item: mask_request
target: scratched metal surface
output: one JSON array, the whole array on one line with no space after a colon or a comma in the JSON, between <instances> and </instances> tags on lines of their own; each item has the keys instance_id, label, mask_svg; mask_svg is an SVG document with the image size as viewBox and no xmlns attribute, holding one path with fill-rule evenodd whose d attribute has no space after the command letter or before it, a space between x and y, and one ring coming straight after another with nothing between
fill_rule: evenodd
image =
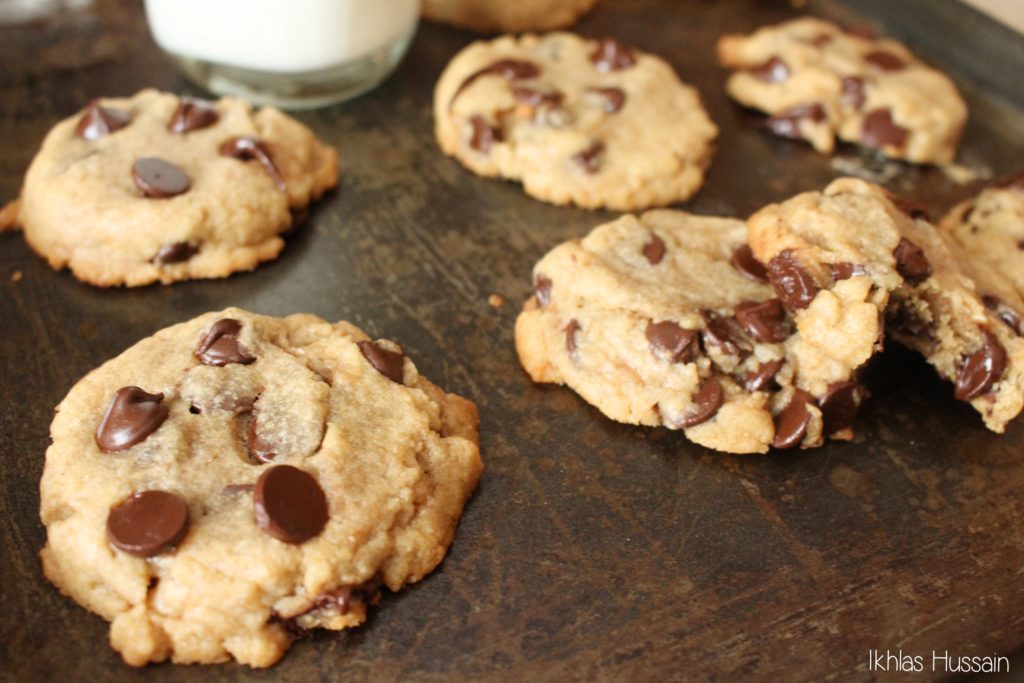
<instances>
[{"instance_id":1,"label":"scratched metal surface","mask_svg":"<svg viewBox=\"0 0 1024 683\"><path fill-rule=\"evenodd\" d=\"M457 30L424 25L401 69L381 89L347 104L300 117L342 152L343 179L275 263L225 280L104 292L52 271L15 235L0 236L0 406L0 678L21 681L260 681L456 679L819 678L865 679L869 648L1007 654L1022 645L1024 538L1019 492L1024 484L1021 424L996 437L918 358L894 348L867 375L874 396L859 416L857 441L808 452L744 458L713 455L669 431L612 424L566 389L532 387L516 363L511 330L535 260L556 243L583 233L611 216L545 205L525 197L515 185L476 178L440 154L432 139L431 90L445 62L473 37ZM332 320L342 318L401 342L426 376L480 404L486 472L444 565L420 584L384 599L363 628L302 641L270 672L235 666L128 668L106 645L107 624L61 596L41 575L36 554L44 542L36 493L53 407L82 374L164 326L229 304L275 315L307 310ZM723 132L706 187L687 208L699 212L744 216L764 203L823 184L840 172L807 147L763 135L726 99L711 47L719 32L748 30L795 13L782 2L608 0L578 28L587 35L612 35L666 57L686 80L696 84ZM0 33L0 201L16 196L21 175L48 127L96 94L127 94L146 86L186 89L152 43L136 1L99 0L90 14ZM959 78L973 112L961 157L998 173L1011 171L1024 151L1023 107L985 91L941 44L914 34L910 3L891 3L878 25L903 38ZM888 186L942 210L977 186L957 186L936 170L904 169ZM933 3L934 12L970 29L983 47L1007 36L947 0ZM829 0L807 8L855 25L868 20ZM844 148L845 163L885 171ZM492 292L509 301L497 311L485 302ZM863 0L856 8L870 12L885 3ZM1019 74L1024 60L996 67Z\"/></svg>"}]
</instances>

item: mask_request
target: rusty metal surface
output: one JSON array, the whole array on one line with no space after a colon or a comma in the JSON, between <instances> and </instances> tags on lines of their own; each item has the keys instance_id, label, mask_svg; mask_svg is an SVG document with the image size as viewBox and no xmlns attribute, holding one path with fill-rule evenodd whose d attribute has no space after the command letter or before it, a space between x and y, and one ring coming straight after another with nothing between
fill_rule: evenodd
<instances>
[{"instance_id":1,"label":"rusty metal surface","mask_svg":"<svg viewBox=\"0 0 1024 683\"><path fill-rule=\"evenodd\" d=\"M396 75L378 90L352 102L299 117L342 151L342 188L322 202L276 262L226 280L104 291L51 271L16 235L0 235L0 444L0 679L77 681L519 679L866 679L869 648L1007 655L1024 644L1024 561L1022 424L997 437L918 358L897 349L887 352L867 375L874 396L861 413L856 442L767 457L728 457L711 453L668 431L612 424L566 389L533 387L516 363L512 339L513 318L529 289L530 267L546 250L611 216L536 203L511 184L477 178L440 154L432 138L431 88L447 60L473 36L453 29L425 25ZM60 595L41 575L36 553L44 541L37 490L53 407L83 374L159 328L231 304L274 315L305 310L399 340L426 376L480 404L486 476L468 507L449 557L434 575L381 603L363 628L301 641L269 672L238 666L128 668L106 644L107 624ZM767 202L822 185L840 172L808 147L760 134L722 92L724 72L712 61L714 38L795 14L784 2L607 0L577 30L595 36L610 34L666 57L686 80L698 86L722 133L706 188L686 207L697 212L743 216ZM44 25L0 30L0 200L10 200L46 129L96 95L128 94L144 86L185 89L147 34L139 2L99 0L90 13ZM938 42L916 38L894 2L879 23L959 77L972 111L961 158L1000 173L1012 170L1024 151L1024 102L1007 102L980 88ZM934 169L902 168L889 187L927 202L936 214L977 187L958 186ZM977 45L1003 33L949 1L931 5L954 19L969 18ZM808 11L863 24L849 7L827 0L809 3ZM499 310L486 304L492 292L508 300ZM1023 64L995 64L1011 78ZM864 163L853 149L841 150L850 164Z\"/></svg>"}]
</instances>

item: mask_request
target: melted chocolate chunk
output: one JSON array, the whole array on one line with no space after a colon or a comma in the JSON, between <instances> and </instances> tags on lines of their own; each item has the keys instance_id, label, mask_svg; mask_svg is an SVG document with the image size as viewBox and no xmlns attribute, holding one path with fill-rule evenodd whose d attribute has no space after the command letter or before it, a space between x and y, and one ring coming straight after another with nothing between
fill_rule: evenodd
<instances>
[{"instance_id":1,"label":"melted chocolate chunk","mask_svg":"<svg viewBox=\"0 0 1024 683\"><path fill-rule=\"evenodd\" d=\"M198 245L194 245L188 242L176 242L162 246L151 260L155 265L166 265L188 261L190 259L198 253L200 249Z\"/></svg>"},{"instance_id":2,"label":"melted chocolate chunk","mask_svg":"<svg viewBox=\"0 0 1024 683\"><path fill-rule=\"evenodd\" d=\"M666 252L666 247L664 241L655 234L651 233L651 240L646 243L642 249L642 252L651 265L658 265L662 260Z\"/></svg>"},{"instance_id":3,"label":"melted chocolate chunk","mask_svg":"<svg viewBox=\"0 0 1024 683\"><path fill-rule=\"evenodd\" d=\"M905 143L909 134L908 130L895 123L890 108L880 108L871 111L864 118L862 125L862 131L863 143L867 146L874 149L881 149L886 146L901 148Z\"/></svg>"},{"instance_id":4,"label":"melted chocolate chunk","mask_svg":"<svg viewBox=\"0 0 1024 683\"><path fill-rule=\"evenodd\" d=\"M741 274L751 280L763 283L769 282L767 271L764 265L755 258L749 245L744 244L734 250L729 261L735 269Z\"/></svg>"},{"instance_id":5,"label":"melted chocolate chunk","mask_svg":"<svg viewBox=\"0 0 1024 683\"><path fill-rule=\"evenodd\" d=\"M736 319L732 317L723 316L711 311L704 311L704 324L701 333L705 348L715 348L720 353L735 356L739 356L750 350L750 345Z\"/></svg>"},{"instance_id":6,"label":"melted chocolate chunk","mask_svg":"<svg viewBox=\"0 0 1024 683\"><path fill-rule=\"evenodd\" d=\"M777 449L787 449L798 445L803 441L811 420L811 415L806 406L813 400L806 392L798 390L794 394L790 402L775 419L775 435L772 446Z\"/></svg>"},{"instance_id":7,"label":"melted chocolate chunk","mask_svg":"<svg viewBox=\"0 0 1024 683\"><path fill-rule=\"evenodd\" d=\"M375 342L359 341L357 345L365 358L377 371L395 383L404 384L404 353L390 350Z\"/></svg>"},{"instance_id":8,"label":"melted chocolate chunk","mask_svg":"<svg viewBox=\"0 0 1024 683\"><path fill-rule=\"evenodd\" d=\"M189 527L189 511L184 501L175 494L158 490L147 490L135 494L110 510L107 520L107 536L112 545L129 554L138 557L152 557L176 546L184 537Z\"/></svg>"},{"instance_id":9,"label":"melted chocolate chunk","mask_svg":"<svg viewBox=\"0 0 1024 683\"><path fill-rule=\"evenodd\" d=\"M866 101L865 84L862 78L854 76L843 77L841 83L842 101L855 110L860 110Z\"/></svg>"},{"instance_id":10,"label":"melted chocolate chunk","mask_svg":"<svg viewBox=\"0 0 1024 683\"><path fill-rule=\"evenodd\" d=\"M693 359L696 354L695 341L698 333L694 330L686 329L671 321L655 322L651 320L646 327L645 336L655 357L665 358L671 362L688 362Z\"/></svg>"},{"instance_id":11,"label":"melted chocolate chunk","mask_svg":"<svg viewBox=\"0 0 1024 683\"><path fill-rule=\"evenodd\" d=\"M506 59L501 59L475 72L466 78L455 91L449 103L450 110L456 98L475 81L481 77L488 75L497 75L508 81L515 81L535 78L540 75L541 71L540 67L534 63L526 60Z\"/></svg>"},{"instance_id":12,"label":"melted chocolate chunk","mask_svg":"<svg viewBox=\"0 0 1024 683\"><path fill-rule=\"evenodd\" d=\"M606 72L625 69L633 66L636 62L635 56L630 48L624 44L612 38L605 38L599 41L590 58L597 71Z\"/></svg>"},{"instance_id":13,"label":"melted chocolate chunk","mask_svg":"<svg viewBox=\"0 0 1024 683\"><path fill-rule=\"evenodd\" d=\"M917 285L930 277L932 270L929 262L921 247L904 237L900 241L893 253L896 263L896 269L903 278L912 285Z\"/></svg>"},{"instance_id":14,"label":"melted chocolate chunk","mask_svg":"<svg viewBox=\"0 0 1024 683\"><path fill-rule=\"evenodd\" d=\"M93 100L87 106L76 127L76 135L86 140L93 141L123 128L129 124L131 119L128 113L117 109L104 107L100 105L98 100Z\"/></svg>"},{"instance_id":15,"label":"melted chocolate chunk","mask_svg":"<svg viewBox=\"0 0 1024 683\"><path fill-rule=\"evenodd\" d=\"M549 305L551 297L552 281L543 274L538 273L535 277L534 286L535 295L538 302L541 307L545 307Z\"/></svg>"},{"instance_id":16,"label":"melted chocolate chunk","mask_svg":"<svg viewBox=\"0 0 1024 683\"><path fill-rule=\"evenodd\" d=\"M546 91L524 86L514 86L512 89L512 94L519 103L532 107L540 107L544 106L551 107L557 106L561 104L564 98L563 93L557 90Z\"/></svg>"},{"instance_id":17,"label":"melted chocolate chunk","mask_svg":"<svg viewBox=\"0 0 1024 683\"><path fill-rule=\"evenodd\" d=\"M763 362L757 369L749 372L744 379L744 386L749 391L775 391L778 387L775 377L783 366L783 360L779 359Z\"/></svg>"},{"instance_id":18,"label":"melted chocolate chunk","mask_svg":"<svg viewBox=\"0 0 1024 683\"><path fill-rule=\"evenodd\" d=\"M182 97L167 126L168 131L174 134L183 134L204 128L212 125L218 121L219 115L213 103L204 100Z\"/></svg>"},{"instance_id":19,"label":"melted chocolate chunk","mask_svg":"<svg viewBox=\"0 0 1024 683\"><path fill-rule=\"evenodd\" d=\"M135 386L126 386L118 390L111 401L96 431L95 439L100 449L106 452L115 452L125 450L143 441L160 427L167 417L169 412L167 406L162 403L163 393L151 394Z\"/></svg>"},{"instance_id":20,"label":"melted chocolate chunk","mask_svg":"<svg viewBox=\"0 0 1024 683\"><path fill-rule=\"evenodd\" d=\"M1008 326L1017 334L1021 335L1021 319L1019 314L1012 308L1005 304L1002 300L995 296L991 295L982 295L982 301L986 308L993 312Z\"/></svg>"},{"instance_id":21,"label":"melted chocolate chunk","mask_svg":"<svg viewBox=\"0 0 1024 683\"><path fill-rule=\"evenodd\" d=\"M819 292L820 288L809 273L803 268L791 250L784 250L770 261L767 268L768 277L777 295L789 310L794 311L806 308Z\"/></svg>"},{"instance_id":22,"label":"melted chocolate chunk","mask_svg":"<svg viewBox=\"0 0 1024 683\"><path fill-rule=\"evenodd\" d=\"M581 328L580 323L575 319L571 319L565 329L565 335L566 349L570 356L575 356L578 346L578 335Z\"/></svg>"},{"instance_id":23,"label":"melted chocolate chunk","mask_svg":"<svg viewBox=\"0 0 1024 683\"><path fill-rule=\"evenodd\" d=\"M219 367L234 363L245 365L254 362L256 358L241 347L238 337L243 324L239 321L231 318L224 318L213 323L194 351L194 355L204 364Z\"/></svg>"},{"instance_id":24,"label":"melted chocolate chunk","mask_svg":"<svg viewBox=\"0 0 1024 683\"><path fill-rule=\"evenodd\" d=\"M698 390L692 399L692 405L689 411L683 416L682 423L683 427L692 427L708 421L716 415L724 401L724 391L718 378L713 376L703 380Z\"/></svg>"},{"instance_id":25,"label":"melted chocolate chunk","mask_svg":"<svg viewBox=\"0 0 1024 683\"><path fill-rule=\"evenodd\" d=\"M785 310L780 299L773 299L759 303L745 302L737 306L735 318L751 336L760 341L767 343L779 343L785 341L792 332L792 328L787 319Z\"/></svg>"},{"instance_id":26,"label":"melted chocolate chunk","mask_svg":"<svg viewBox=\"0 0 1024 683\"><path fill-rule=\"evenodd\" d=\"M804 139L805 137L800 127L802 121L821 122L826 119L826 113L822 105L817 103L797 105L777 114L767 117L764 121L764 126L779 136L794 139Z\"/></svg>"},{"instance_id":27,"label":"melted chocolate chunk","mask_svg":"<svg viewBox=\"0 0 1024 683\"><path fill-rule=\"evenodd\" d=\"M599 141L595 141L586 149L573 156L573 161L577 163L588 174L595 174L600 171L605 151L605 146L603 142Z\"/></svg>"},{"instance_id":28,"label":"melted chocolate chunk","mask_svg":"<svg viewBox=\"0 0 1024 683\"><path fill-rule=\"evenodd\" d=\"M995 336L987 330L982 330L983 338L983 343L980 348L962 359L957 374L955 384L955 396L958 400L970 401L983 395L1000 379L1005 369L1007 358L1005 350Z\"/></svg>"},{"instance_id":29,"label":"melted chocolate chunk","mask_svg":"<svg viewBox=\"0 0 1024 683\"><path fill-rule=\"evenodd\" d=\"M867 392L862 386L853 381L844 381L830 384L824 395L817 401L822 414L824 434L832 436L851 427L855 416Z\"/></svg>"},{"instance_id":30,"label":"melted chocolate chunk","mask_svg":"<svg viewBox=\"0 0 1024 683\"><path fill-rule=\"evenodd\" d=\"M229 139L220 145L219 154L244 161L256 160L273 179L279 190L286 191L286 184L275 164L265 143L253 137L245 136Z\"/></svg>"},{"instance_id":31,"label":"melted chocolate chunk","mask_svg":"<svg viewBox=\"0 0 1024 683\"><path fill-rule=\"evenodd\" d=\"M317 536L323 529L329 518L326 496L314 477L301 469L287 465L278 465L268 468L257 480L253 498L256 521L260 528L277 539L287 543L298 544Z\"/></svg>"},{"instance_id":32,"label":"melted chocolate chunk","mask_svg":"<svg viewBox=\"0 0 1024 683\"><path fill-rule=\"evenodd\" d=\"M588 88L588 93L593 93L600 98L601 106L602 110L606 113L615 113L621 110L625 103L627 98L626 94L621 88L615 87L608 87L596 88Z\"/></svg>"},{"instance_id":33,"label":"melted chocolate chunk","mask_svg":"<svg viewBox=\"0 0 1024 683\"><path fill-rule=\"evenodd\" d=\"M168 198L182 194L190 188L190 179L180 168L162 159L154 157L144 157L137 159L133 166L132 173L135 183L145 196L151 198Z\"/></svg>"},{"instance_id":34,"label":"melted chocolate chunk","mask_svg":"<svg viewBox=\"0 0 1024 683\"><path fill-rule=\"evenodd\" d=\"M884 71L898 71L906 68L906 64L904 60L888 51L880 50L876 50L867 54L864 58L865 62L874 66Z\"/></svg>"},{"instance_id":35,"label":"melted chocolate chunk","mask_svg":"<svg viewBox=\"0 0 1024 683\"><path fill-rule=\"evenodd\" d=\"M838 262L840 263L829 264L828 266L833 281L836 282L858 276L868 275L868 271L864 266L847 262Z\"/></svg>"},{"instance_id":36,"label":"melted chocolate chunk","mask_svg":"<svg viewBox=\"0 0 1024 683\"><path fill-rule=\"evenodd\" d=\"M501 134L499 130L491 126L487 120L481 115L473 115L470 119L470 123L472 131L469 143L470 147L485 154L489 152L495 142L501 141Z\"/></svg>"},{"instance_id":37,"label":"melted chocolate chunk","mask_svg":"<svg viewBox=\"0 0 1024 683\"><path fill-rule=\"evenodd\" d=\"M756 78L762 81L770 83L777 83L782 82L788 79L790 75L790 70L786 62L776 56L773 56L761 64L749 69L748 72Z\"/></svg>"}]
</instances>

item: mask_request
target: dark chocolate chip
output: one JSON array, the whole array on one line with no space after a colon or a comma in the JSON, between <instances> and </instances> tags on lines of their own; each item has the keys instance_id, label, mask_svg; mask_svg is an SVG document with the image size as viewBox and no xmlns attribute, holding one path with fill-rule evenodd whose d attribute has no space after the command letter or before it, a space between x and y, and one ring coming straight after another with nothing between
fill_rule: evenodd
<instances>
[{"instance_id":1,"label":"dark chocolate chip","mask_svg":"<svg viewBox=\"0 0 1024 683\"><path fill-rule=\"evenodd\" d=\"M837 262L839 263L827 264L833 281L836 282L858 276L868 275L868 271L864 266L847 262Z\"/></svg>"},{"instance_id":2,"label":"dark chocolate chip","mask_svg":"<svg viewBox=\"0 0 1024 683\"><path fill-rule=\"evenodd\" d=\"M658 265L662 260L666 252L666 246L662 239L652 232L650 241L647 242L642 249L642 252L651 265Z\"/></svg>"},{"instance_id":3,"label":"dark chocolate chip","mask_svg":"<svg viewBox=\"0 0 1024 683\"><path fill-rule=\"evenodd\" d=\"M671 362L689 362L696 354L694 342L698 333L694 330L686 329L671 321L655 322L651 320L645 328L645 336L655 356L664 358Z\"/></svg>"},{"instance_id":4,"label":"dark chocolate chip","mask_svg":"<svg viewBox=\"0 0 1024 683\"><path fill-rule=\"evenodd\" d=\"M1021 334L1021 319L1019 314L1012 308L1005 304L1002 300L995 296L991 295L982 295L982 302L989 310L994 312L1002 321L1019 335Z\"/></svg>"},{"instance_id":5,"label":"dark chocolate chip","mask_svg":"<svg viewBox=\"0 0 1024 683\"><path fill-rule=\"evenodd\" d=\"M561 104L564 98L563 93L557 90L542 90L530 87L522 86L514 86L512 89L512 94L519 103L532 107L540 107L544 106L551 107L557 106Z\"/></svg>"},{"instance_id":6,"label":"dark chocolate chip","mask_svg":"<svg viewBox=\"0 0 1024 683\"><path fill-rule=\"evenodd\" d=\"M830 384L825 393L819 398L818 403L822 416L824 433L831 436L851 427L855 416L866 394L866 390L859 384L853 381L844 381Z\"/></svg>"},{"instance_id":7,"label":"dark chocolate chip","mask_svg":"<svg viewBox=\"0 0 1024 683\"><path fill-rule=\"evenodd\" d=\"M219 154L244 161L256 160L273 179L279 190L286 191L286 184L279 172L265 143L255 137L243 136L229 139L220 145Z\"/></svg>"},{"instance_id":8,"label":"dark chocolate chip","mask_svg":"<svg viewBox=\"0 0 1024 683\"><path fill-rule=\"evenodd\" d=\"M782 82L788 79L790 75L790 70L786 62L776 56L773 56L757 66L748 69L749 73L759 80L770 83L777 83Z\"/></svg>"},{"instance_id":9,"label":"dark chocolate chip","mask_svg":"<svg viewBox=\"0 0 1024 683\"><path fill-rule=\"evenodd\" d=\"M775 134L784 137L794 139L801 139L805 138L800 126L802 121L820 122L825 120L826 113L822 105L818 103L813 103L795 106L768 117L764 121L764 125Z\"/></svg>"},{"instance_id":10,"label":"dark chocolate chip","mask_svg":"<svg viewBox=\"0 0 1024 683\"><path fill-rule=\"evenodd\" d=\"M242 327L242 323L236 319L224 318L213 323L194 351L194 355L205 364L220 367L233 363L246 365L253 362L257 359L241 347L238 337Z\"/></svg>"},{"instance_id":11,"label":"dark chocolate chip","mask_svg":"<svg viewBox=\"0 0 1024 683\"><path fill-rule=\"evenodd\" d=\"M497 75L509 81L525 80L535 78L540 75L541 71L540 67L534 63L526 60L502 59L480 69L467 77L457 89L449 102L449 110L456 98L477 79L486 75Z\"/></svg>"},{"instance_id":12,"label":"dark chocolate chip","mask_svg":"<svg viewBox=\"0 0 1024 683\"><path fill-rule=\"evenodd\" d=\"M277 465L266 470L257 480L253 500L256 522L261 529L277 539L287 543L298 544L317 536L323 529L329 518L327 501L324 492L314 477L303 470L287 465Z\"/></svg>"},{"instance_id":13,"label":"dark chocolate chip","mask_svg":"<svg viewBox=\"0 0 1024 683\"><path fill-rule=\"evenodd\" d=\"M404 353L400 351L396 352L386 348L377 342L359 341L357 345L365 358L376 370L389 379L398 384L404 384Z\"/></svg>"},{"instance_id":14,"label":"dark chocolate chip","mask_svg":"<svg viewBox=\"0 0 1024 683\"><path fill-rule=\"evenodd\" d=\"M107 535L110 542L120 550L137 557L151 557L174 547L183 539L189 527L189 510L184 501L175 494L159 490L147 490L132 495L109 511L107 522Z\"/></svg>"},{"instance_id":15,"label":"dark chocolate chip","mask_svg":"<svg viewBox=\"0 0 1024 683\"><path fill-rule=\"evenodd\" d=\"M188 242L176 242L162 246L151 260L155 265L166 265L188 261L200 251L199 246Z\"/></svg>"},{"instance_id":16,"label":"dark chocolate chip","mask_svg":"<svg viewBox=\"0 0 1024 683\"><path fill-rule=\"evenodd\" d=\"M806 405L813 400L810 395L803 391L797 390L794 394L790 402L775 419L775 434L772 446L777 449L787 449L799 445L805 436L812 417Z\"/></svg>"},{"instance_id":17,"label":"dark chocolate chip","mask_svg":"<svg viewBox=\"0 0 1024 683\"><path fill-rule=\"evenodd\" d=\"M757 369L751 371L744 377L744 386L749 391L771 391L778 388L775 377L783 366L783 360L779 359L765 362L759 365Z\"/></svg>"},{"instance_id":18,"label":"dark chocolate chip","mask_svg":"<svg viewBox=\"0 0 1024 683\"><path fill-rule=\"evenodd\" d=\"M767 343L779 343L785 341L792 332L792 328L787 319L785 310L780 299L771 299L760 303L745 302L738 305L736 311L736 319L750 335L760 341Z\"/></svg>"},{"instance_id":19,"label":"dark chocolate chip","mask_svg":"<svg viewBox=\"0 0 1024 683\"><path fill-rule=\"evenodd\" d=\"M709 349L714 348L720 353L727 355L738 356L744 352L750 350L750 345L737 321L733 317L720 315L712 311L703 312L704 323L701 332L705 347Z\"/></svg>"},{"instance_id":20,"label":"dark chocolate chip","mask_svg":"<svg viewBox=\"0 0 1024 683\"><path fill-rule=\"evenodd\" d=\"M955 385L955 396L958 400L970 401L986 393L1001 377L1005 369L1007 359L1005 350L994 334L986 330L982 330L983 342L980 348L962 359L957 375Z\"/></svg>"},{"instance_id":21,"label":"dark chocolate chip","mask_svg":"<svg viewBox=\"0 0 1024 683\"><path fill-rule=\"evenodd\" d=\"M633 66L636 62L635 56L630 48L624 44L612 38L604 38L599 41L590 58L597 71L606 72L625 69Z\"/></svg>"},{"instance_id":22,"label":"dark chocolate chip","mask_svg":"<svg viewBox=\"0 0 1024 683\"><path fill-rule=\"evenodd\" d=\"M248 419L248 427L246 437L246 444L249 454L256 460L263 463L268 463L275 459L278 455L277 450L273 445L263 439L259 434L257 428L257 419L255 413Z\"/></svg>"},{"instance_id":23,"label":"dark chocolate chip","mask_svg":"<svg viewBox=\"0 0 1024 683\"><path fill-rule=\"evenodd\" d=\"M683 427L692 427L708 421L716 415L724 401L724 391L718 378L713 376L703 380L698 390L692 397L692 405L689 411L683 416L682 423Z\"/></svg>"},{"instance_id":24,"label":"dark chocolate chip","mask_svg":"<svg viewBox=\"0 0 1024 683\"><path fill-rule=\"evenodd\" d=\"M820 290L813 278L801 265L791 250L786 249L774 257L769 263L767 268L768 278L778 296L786 307L792 311L804 309L810 304Z\"/></svg>"},{"instance_id":25,"label":"dark chocolate chip","mask_svg":"<svg viewBox=\"0 0 1024 683\"><path fill-rule=\"evenodd\" d=\"M96 431L95 439L102 451L113 452L125 450L141 442L158 429L168 416L169 410L162 402L164 397L162 393L151 394L135 386L127 386L119 389L111 401Z\"/></svg>"},{"instance_id":26,"label":"dark chocolate chip","mask_svg":"<svg viewBox=\"0 0 1024 683\"><path fill-rule=\"evenodd\" d=\"M864 118L862 125L862 131L863 143L867 146L874 149L881 149L886 146L901 147L905 144L909 131L895 123L890 108L881 108L870 111Z\"/></svg>"},{"instance_id":27,"label":"dark chocolate chip","mask_svg":"<svg viewBox=\"0 0 1024 683\"><path fill-rule=\"evenodd\" d=\"M328 611L343 615L348 613L353 605L358 603L369 604L374 601L380 590L382 583L381 579L376 576L362 584L351 584L343 585L320 594L316 599L313 606L307 611Z\"/></svg>"},{"instance_id":28,"label":"dark chocolate chip","mask_svg":"<svg viewBox=\"0 0 1024 683\"><path fill-rule=\"evenodd\" d=\"M589 147L573 156L573 161L577 163L588 174L595 174L600 171L605 151L605 146L603 142L599 141L595 141Z\"/></svg>"},{"instance_id":29,"label":"dark chocolate chip","mask_svg":"<svg viewBox=\"0 0 1024 683\"><path fill-rule=\"evenodd\" d=\"M127 126L131 120L129 114L120 110L101 106L98 100L93 100L87 106L76 127L76 135L90 141L98 139Z\"/></svg>"},{"instance_id":30,"label":"dark chocolate chip","mask_svg":"<svg viewBox=\"0 0 1024 683\"><path fill-rule=\"evenodd\" d=\"M565 329L565 337L566 349L570 356L575 356L578 346L578 335L581 328L579 322L575 319L571 319Z\"/></svg>"},{"instance_id":31,"label":"dark chocolate chip","mask_svg":"<svg viewBox=\"0 0 1024 683\"><path fill-rule=\"evenodd\" d=\"M190 188L190 179L180 168L162 159L154 157L144 157L139 159L134 163L132 171L133 178L137 186L147 198L168 198L182 194Z\"/></svg>"},{"instance_id":32,"label":"dark chocolate chip","mask_svg":"<svg viewBox=\"0 0 1024 683\"><path fill-rule=\"evenodd\" d=\"M212 125L218 121L219 115L213 103L204 100L182 97L167 126L168 131L174 134L183 134L204 128Z\"/></svg>"},{"instance_id":33,"label":"dark chocolate chip","mask_svg":"<svg viewBox=\"0 0 1024 683\"><path fill-rule=\"evenodd\" d=\"M854 76L843 77L841 83L842 101L855 110L860 110L866 100L865 88L865 84L862 78Z\"/></svg>"},{"instance_id":34,"label":"dark chocolate chip","mask_svg":"<svg viewBox=\"0 0 1024 683\"><path fill-rule=\"evenodd\" d=\"M488 153L495 142L501 141L502 137L500 131L491 126L489 122L481 115L473 115L470 119L470 123L472 131L469 143L472 148L483 153Z\"/></svg>"},{"instance_id":35,"label":"dark chocolate chip","mask_svg":"<svg viewBox=\"0 0 1024 683\"><path fill-rule=\"evenodd\" d=\"M744 244L734 250L729 261L739 273L751 280L763 283L768 283L768 278L767 271L764 265L755 258L749 245Z\"/></svg>"},{"instance_id":36,"label":"dark chocolate chip","mask_svg":"<svg viewBox=\"0 0 1024 683\"><path fill-rule=\"evenodd\" d=\"M600 98L601 106L602 110L607 113L615 113L622 109L627 99L626 93L620 88L616 87L604 87L596 88L589 88L588 92L593 93Z\"/></svg>"},{"instance_id":37,"label":"dark chocolate chip","mask_svg":"<svg viewBox=\"0 0 1024 683\"><path fill-rule=\"evenodd\" d=\"M892 254L896 260L896 269L903 278L912 285L917 285L930 277L932 270L929 262L922 248L903 236Z\"/></svg>"},{"instance_id":38,"label":"dark chocolate chip","mask_svg":"<svg viewBox=\"0 0 1024 683\"><path fill-rule=\"evenodd\" d=\"M927 208L918 202L890 195L889 199L897 209L909 217L914 220L921 220L930 221L930 217Z\"/></svg>"},{"instance_id":39,"label":"dark chocolate chip","mask_svg":"<svg viewBox=\"0 0 1024 683\"><path fill-rule=\"evenodd\" d=\"M551 297L552 282L549 278L542 274L538 273L535 277L534 288L536 298L541 307L545 307L549 305Z\"/></svg>"},{"instance_id":40,"label":"dark chocolate chip","mask_svg":"<svg viewBox=\"0 0 1024 683\"><path fill-rule=\"evenodd\" d=\"M880 50L875 50L864 56L864 61L884 71L898 71L906 68L906 64L904 60L888 51Z\"/></svg>"}]
</instances>

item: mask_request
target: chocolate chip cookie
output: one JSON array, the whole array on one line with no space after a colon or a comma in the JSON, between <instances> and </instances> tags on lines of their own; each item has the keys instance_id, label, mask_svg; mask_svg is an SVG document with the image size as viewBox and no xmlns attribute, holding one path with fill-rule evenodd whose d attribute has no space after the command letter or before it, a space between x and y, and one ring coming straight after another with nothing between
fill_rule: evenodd
<instances>
[{"instance_id":1,"label":"chocolate chip cookie","mask_svg":"<svg viewBox=\"0 0 1024 683\"><path fill-rule=\"evenodd\" d=\"M437 139L442 149L479 175L521 181L527 194L551 203L626 210L666 204L688 198L701 187L717 130L705 111L695 90L680 81L670 66L660 58L633 49L613 39L591 40L559 31L545 35L507 36L470 45L454 58L441 77L435 91L434 108Z\"/></svg>"},{"instance_id":2,"label":"chocolate chip cookie","mask_svg":"<svg viewBox=\"0 0 1024 683\"><path fill-rule=\"evenodd\" d=\"M337 630L361 624L382 586L395 591L429 573L445 556L462 510L481 473L476 406L429 383L393 341L373 341L349 323L330 324L309 314L278 319L230 309L167 328L144 340L81 379L58 406L41 485L41 518L47 529L47 543L41 554L45 575L70 597L111 622L110 643L133 666L168 659L181 663L235 660L255 667L269 666L279 659L299 632L319 628Z\"/></svg>"},{"instance_id":3,"label":"chocolate chip cookie","mask_svg":"<svg viewBox=\"0 0 1024 683\"><path fill-rule=\"evenodd\" d=\"M285 244L281 236L300 220L310 202L338 183L338 162L336 150L318 141L307 127L272 107L255 112L247 102L229 97L211 103L145 89L131 98L94 100L84 110L54 126L27 172L19 203L5 213L7 225L20 224L30 245L56 269L67 266L78 279L100 286L166 283L187 279L223 277L276 257Z\"/></svg>"},{"instance_id":4,"label":"chocolate chip cookie","mask_svg":"<svg viewBox=\"0 0 1024 683\"><path fill-rule=\"evenodd\" d=\"M967 116L967 108L952 81L944 74L924 64L903 45L893 40L867 38L846 32L830 22L807 17L760 29L749 36L726 35L717 43L721 64L736 70L727 81L728 94L742 104L769 114L763 124L777 135L806 140L819 152L832 153L836 137L880 152L886 156L918 163L952 163Z\"/></svg>"},{"instance_id":5,"label":"chocolate chip cookie","mask_svg":"<svg viewBox=\"0 0 1024 683\"><path fill-rule=\"evenodd\" d=\"M515 33L527 31L546 31L559 28L565 28L575 23L596 4L596 0L517 0L513 3L506 0L424 0L422 14L425 19L446 23L481 32Z\"/></svg>"},{"instance_id":6,"label":"chocolate chip cookie","mask_svg":"<svg viewBox=\"0 0 1024 683\"><path fill-rule=\"evenodd\" d=\"M679 211L658 210L636 217L629 215L593 230L587 237L559 245L540 260L534 270L535 291L516 322L515 339L521 363L534 381L566 384L609 417L621 422L682 429L689 439L709 448L734 453L766 452L770 447L819 446L825 437L851 439L853 419L867 392L856 380L856 372L877 350L879 338L877 295L866 277L853 276L797 306L792 292L777 293L769 283L768 272L746 246L746 225L738 220L697 216Z\"/></svg>"},{"instance_id":7,"label":"chocolate chip cookie","mask_svg":"<svg viewBox=\"0 0 1024 683\"><path fill-rule=\"evenodd\" d=\"M749 219L749 242L756 257L767 264L768 277L781 298L798 303L814 293L834 290L853 276L869 280L880 311L885 313L885 334L922 353L941 375L955 383L954 397L971 403L982 415L986 425L998 433L1024 408L1024 343L1007 312L997 306L987 307L983 295L962 265L964 258L921 213L893 200L883 188L857 179L845 178L833 182L822 192L809 192L761 210Z\"/></svg>"}]
</instances>

